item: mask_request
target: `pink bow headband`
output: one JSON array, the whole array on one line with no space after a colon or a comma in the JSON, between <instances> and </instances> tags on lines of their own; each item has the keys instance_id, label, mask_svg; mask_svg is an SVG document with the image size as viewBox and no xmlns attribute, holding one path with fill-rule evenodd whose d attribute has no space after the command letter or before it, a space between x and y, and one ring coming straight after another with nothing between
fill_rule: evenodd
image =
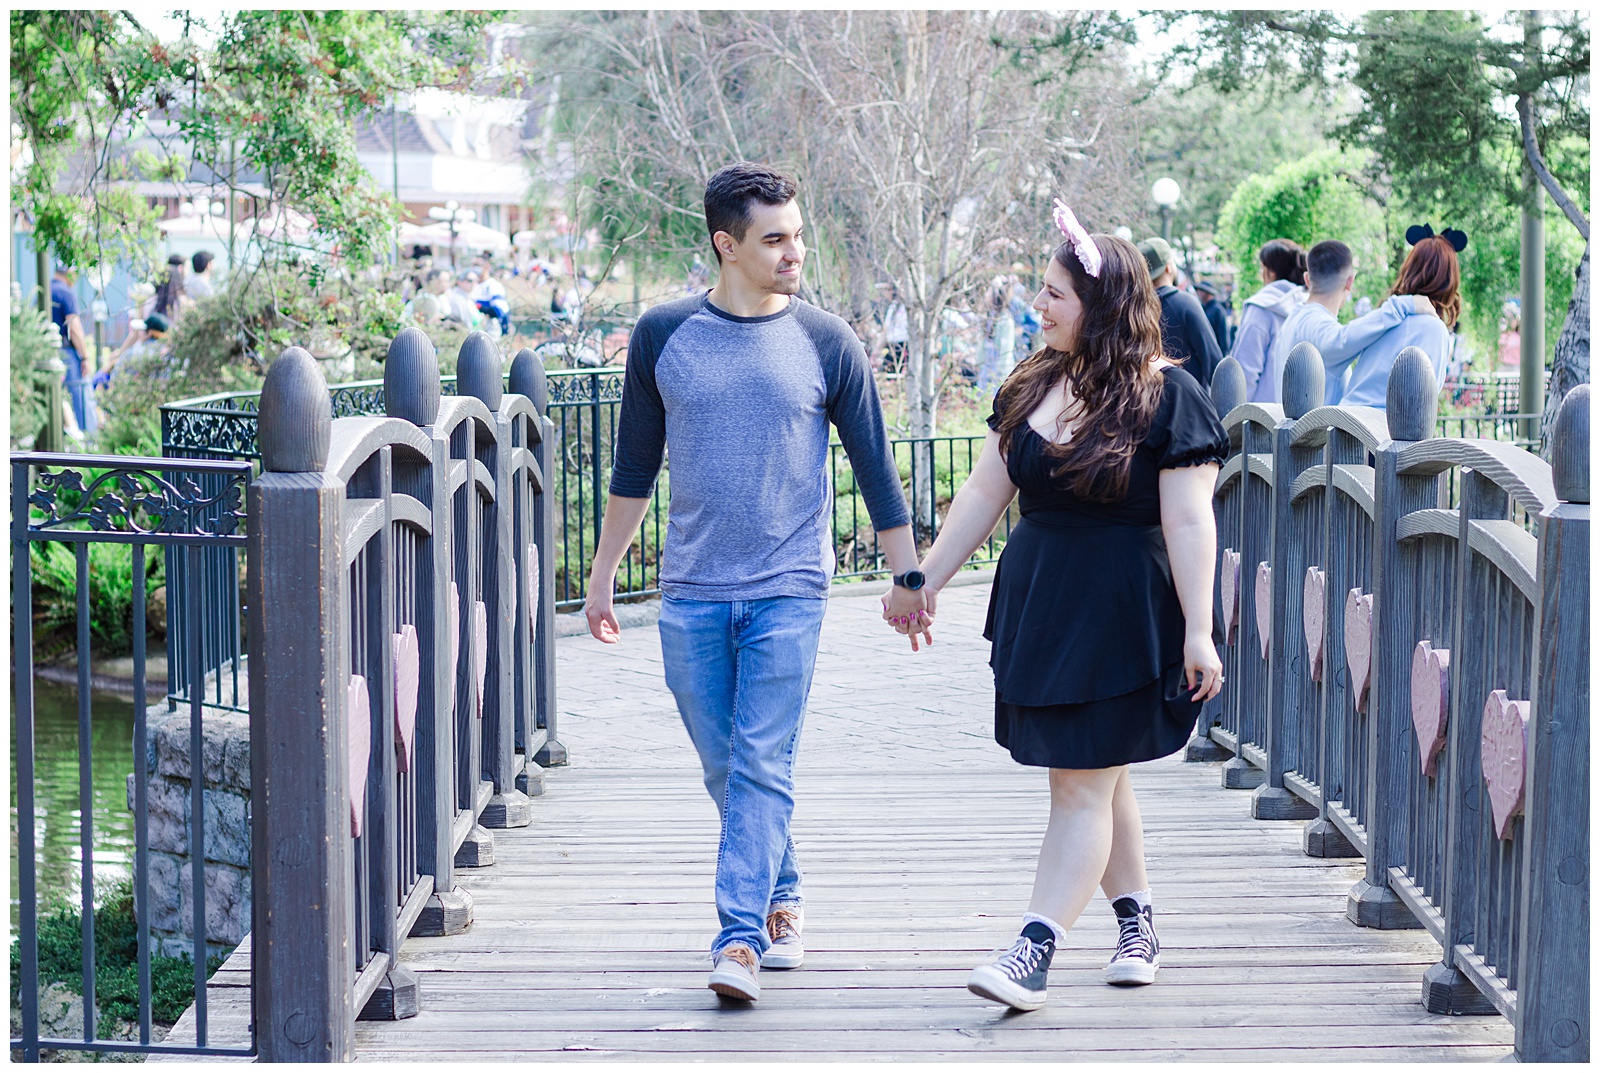
<instances>
[{"instance_id":1,"label":"pink bow headband","mask_svg":"<svg viewBox=\"0 0 1600 1073\"><path fill-rule=\"evenodd\" d=\"M1074 252L1087 274L1097 279L1103 262L1100 252L1088 233L1079 222L1069 207L1058 198L1054 202L1053 219L1057 226L1072 244Z\"/></svg>"}]
</instances>

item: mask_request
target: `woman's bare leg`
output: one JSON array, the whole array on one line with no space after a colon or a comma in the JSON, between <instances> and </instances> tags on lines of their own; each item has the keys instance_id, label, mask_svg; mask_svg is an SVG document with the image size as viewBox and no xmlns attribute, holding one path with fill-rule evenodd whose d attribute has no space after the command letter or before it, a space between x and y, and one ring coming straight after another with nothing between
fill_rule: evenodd
<instances>
[{"instance_id":1,"label":"woman's bare leg","mask_svg":"<svg viewBox=\"0 0 1600 1073\"><path fill-rule=\"evenodd\" d=\"M1037 864L1030 912L1054 921L1064 931L1070 928L1088 903L1106 870L1113 847L1115 791L1128 770L1124 767L1088 770L1051 769L1049 774L1051 793L1050 817Z\"/></svg>"},{"instance_id":2,"label":"woman's bare leg","mask_svg":"<svg viewBox=\"0 0 1600 1073\"><path fill-rule=\"evenodd\" d=\"M1132 785L1128 767L1124 766L1117 781L1112 800L1112 839L1106 868L1100 882L1101 888L1108 900L1114 900L1125 895L1150 889L1145 862L1142 817Z\"/></svg>"}]
</instances>

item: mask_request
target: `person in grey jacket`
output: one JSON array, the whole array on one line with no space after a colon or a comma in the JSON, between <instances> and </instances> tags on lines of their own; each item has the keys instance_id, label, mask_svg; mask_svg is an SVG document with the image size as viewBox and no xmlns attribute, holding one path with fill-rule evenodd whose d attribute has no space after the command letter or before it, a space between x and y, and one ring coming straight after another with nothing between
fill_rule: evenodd
<instances>
[{"instance_id":1,"label":"person in grey jacket","mask_svg":"<svg viewBox=\"0 0 1600 1073\"><path fill-rule=\"evenodd\" d=\"M1243 370L1246 383L1246 400L1253 402L1276 402L1278 377L1271 363L1276 336L1287 316L1305 300L1306 251L1290 239L1275 239L1263 245L1258 253L1264 287L1244 301L1231 353Z\"/></svg>"}]
</instances>

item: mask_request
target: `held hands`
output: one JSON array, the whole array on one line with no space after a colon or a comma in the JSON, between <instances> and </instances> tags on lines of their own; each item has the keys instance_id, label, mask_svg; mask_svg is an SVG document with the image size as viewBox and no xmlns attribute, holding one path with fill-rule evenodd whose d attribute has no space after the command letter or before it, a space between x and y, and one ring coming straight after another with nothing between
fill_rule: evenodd
<instances>
[{"instance_id":1,"label":"held hands","mask_svg":"<svg viewBox=\"0 0 1600 1073\"><path fill-rule=\"evenodd\" d=\"M1223 680L1223 666L1209 634L1195 634L1186 638L1184 646L1184 668L1186 685L1193 691L1191 699L1202 702L1219 695Z\"/></svg>"},{"instance_id":2,"label":"held hands","mask_svg":"<svg viewBox=\"0 0 1600 1073\"><path fill-rule=\"evenodd\" d=\"M913 651L919 651L919 633L923 642L931 646L932 640L930 628L935 616L934 607L937 593L927 588L914 591L893 584L882 598L883 617L897 632L908 636Z\"/></svg>"}]
</instances>

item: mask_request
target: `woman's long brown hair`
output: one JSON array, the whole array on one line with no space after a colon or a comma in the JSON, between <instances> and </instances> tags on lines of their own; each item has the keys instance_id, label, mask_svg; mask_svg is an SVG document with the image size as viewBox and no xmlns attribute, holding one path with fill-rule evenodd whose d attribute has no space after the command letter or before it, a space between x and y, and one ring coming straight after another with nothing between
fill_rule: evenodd
<instances>
[{"instance_id":1,"label":"woman's long brown hair","mask_svg":"<svg viewBox=\"0 0 1600 1073\"><path fill-rule=\"evenodd\" d=\"M1461 310L1459 261L1454 247L1443 236L1431 236L1416 243L1401 268L1390 295L1423 295L1429 298L1441 318L1449 328L1454 328Z\"/></svg>"},{"instance_id":2,"label":"woman's long brown hair","mask_svg":"<svg viewBox=\"0 0 1600 1073\"><path fill-rule=\"evenodd\" d=\"M1082 414L1073 437L1064 444L1048 443L1045 452L1056 461L1053 477L1070 476L1069 487L1081 499L1112 502L1126 495L1133 454L1147 434L1162 395L1162 376L1150 359L1162 352L1160 305L1142 255L1130 242L1101 233L1091 237L1103 257L1099 278L1087 275L1069 243L1062 243L1053 258L1068 274L1083 311L1071 351L1044 348L1020 363L998 390L1000 451L1008 454L1017 435L1054 385L1067 377Z\"/></svg>"}]
</instances>

